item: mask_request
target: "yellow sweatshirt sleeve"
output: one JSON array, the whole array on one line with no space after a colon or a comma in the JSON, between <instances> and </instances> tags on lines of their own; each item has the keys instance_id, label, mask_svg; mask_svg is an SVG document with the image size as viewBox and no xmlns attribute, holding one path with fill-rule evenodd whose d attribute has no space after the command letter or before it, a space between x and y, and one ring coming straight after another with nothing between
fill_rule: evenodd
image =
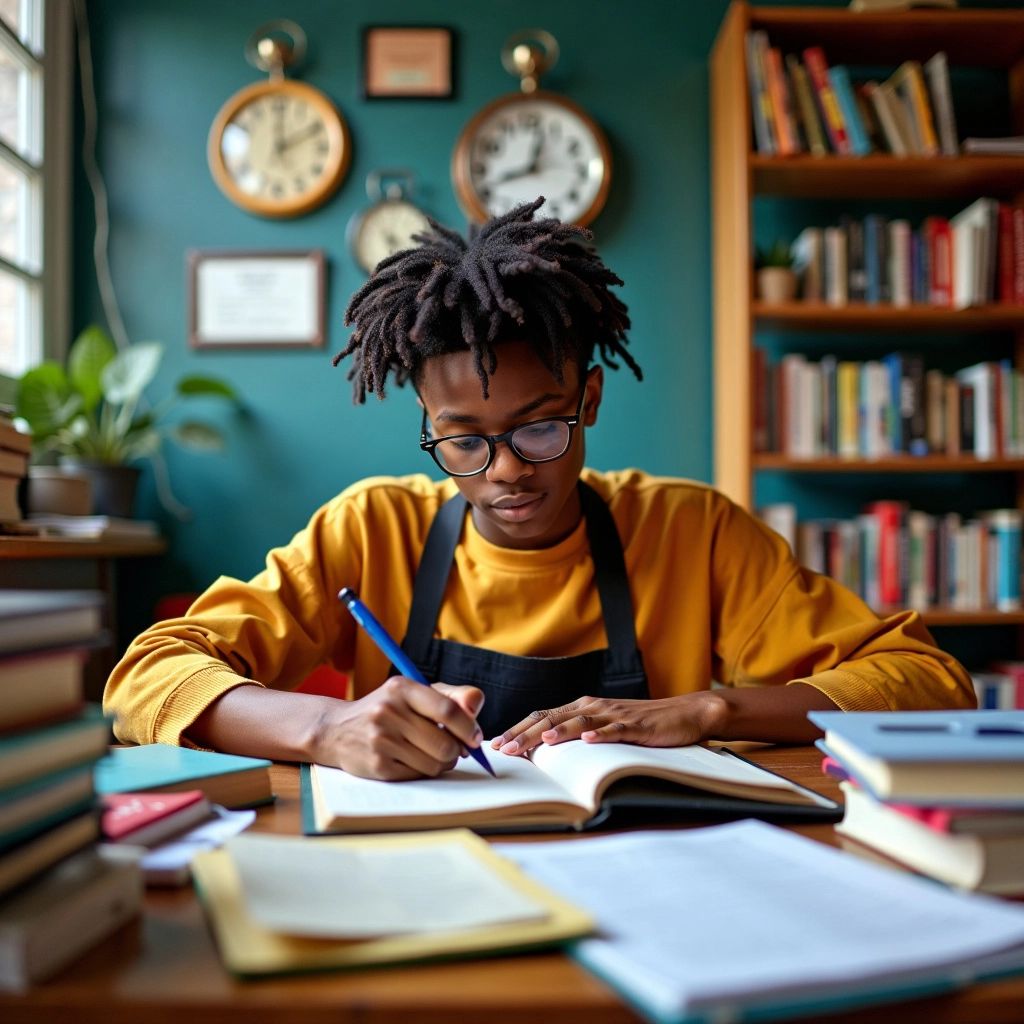
<instances>
[{"instance_id":1,"label":"yellow sweatshirt sleeve","mask_svg":"<svg viewBox=\"0 0 1024 1024\"><path fill-rule=\"evenodd\" d=\"M843 710L882 710L975 707L976 702L970 677L957 660L937 647L917 612L906 611L881 619L853 593L830 578L799 567L782 537L722 497L714 523L715 613L718 621L716 655L721 681L737 686L807 683L821 690Z\"/></svg>"}]
</instances>

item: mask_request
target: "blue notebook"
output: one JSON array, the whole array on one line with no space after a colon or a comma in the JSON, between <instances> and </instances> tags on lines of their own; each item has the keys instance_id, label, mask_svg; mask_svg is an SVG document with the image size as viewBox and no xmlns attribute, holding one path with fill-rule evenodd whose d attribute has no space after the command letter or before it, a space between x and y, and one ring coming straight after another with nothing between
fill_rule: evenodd
<instances>
[{"instance_id":1,"label":"blue notebook","mask_svg":"<svg viewBox=\"0 0 1024 1024\"><path fill-rule=\"evenodd\" d=\"M994 710L887 712L810 712L808 718L826 733L818 747L838 761L878 798L924 805L1024 807L1024 711Z\"/></svg>"},{"instance_id":2,"label":"blue notebook","mask_svg":"<svg viewBox=\"0 0 1024 1024\"><path fill-rule=\"evenodd\" d=\"M272 762L268 760L160 744L114 748L96 766L95 786L98 794L129 792L176 792L199 789L213 802L232 808L256 806L273 800L269 770Z\"/></svg>"}]
</instances>

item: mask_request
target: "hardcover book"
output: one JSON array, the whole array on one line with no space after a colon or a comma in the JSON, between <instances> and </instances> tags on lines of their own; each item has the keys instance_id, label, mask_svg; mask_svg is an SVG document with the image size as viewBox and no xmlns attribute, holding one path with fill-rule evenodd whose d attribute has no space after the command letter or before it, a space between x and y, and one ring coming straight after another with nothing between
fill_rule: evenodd
<instances>
[{"instance_id":1,"label":"hardcover book","mask_svg":"<svg viewBox=\"0 0 1024 1024\"><path fill-rule=\"evenodd\" d=\"M203 821L212 815L211 804L200 789L174 793L112 793L101 797L101 827L104 838L111 842L117 842L148 847L157 845Z\"/></svg>"},{"instance_id":2,"label":"hardcover book","mask_svg":"<svg viewBox=\"0 0 1024 1024\"><path fill-rule=\"evenodd\" d=\"M695 818L755 816L828 821L840 818L842 810L832 801L726 751L720 752L703 747L652 748L623 744L588 744L578 740L535 749L529 758L492 754L497 779L487 779L479 766L467 759L441 777L396 784L359 778L336 768L313 765L308 771L303 796L306 833L392 831L458 826L499 830L594 829L627 822L686 820Z\"/></svg>"},{"instance_id":3,"label":"hardcover book","mask_svg":"<svg viewBox=\"0 0 1024 1024\"><path fill-rule=\"evenodd\" d=\"M91 591L48 591L0 590L0 652L24 651L36 648L90 641L100 632L102 624L102 594Z\"/></svg>"}]
</instances>

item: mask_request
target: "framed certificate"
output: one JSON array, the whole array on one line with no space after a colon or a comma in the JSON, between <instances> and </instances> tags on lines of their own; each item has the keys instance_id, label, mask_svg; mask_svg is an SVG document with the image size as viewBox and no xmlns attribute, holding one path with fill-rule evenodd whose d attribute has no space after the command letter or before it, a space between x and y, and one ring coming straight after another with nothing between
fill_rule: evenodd
<instances>
[{"instance_id":1,"label":"framed certificate","mask_svg":"<svg viewBox=\"0 0 1024 1024\"><path fill-rule=\"evenodd\" d=\"M325 342L325 295L326 261L323 250L293 251L193 251L188 252L189 342L195 348L239 348L322 347Z\"/></svg>"},{"instance_id":2,"label":"framed certificate","mask_svg":"<svg viewBox=\"0 0 1024 1024\"><path fill-rule=\"evenodd\" d=\"M373 26L363 29L363 94L365 99L450 99L454 94L453 66L454 34L452 28L436 26Z\"/></svg>"}]
</instances>

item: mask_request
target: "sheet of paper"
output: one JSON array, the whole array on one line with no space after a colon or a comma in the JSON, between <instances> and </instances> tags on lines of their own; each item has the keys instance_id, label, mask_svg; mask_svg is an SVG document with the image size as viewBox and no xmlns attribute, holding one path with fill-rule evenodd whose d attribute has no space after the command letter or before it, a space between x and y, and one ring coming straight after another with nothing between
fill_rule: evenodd
<instances>
[{"instance_id":1,"label":"sheet of paper","mask_svg":"<svg viewBox=\"0 0 1024 1024\"><path fill-rule=\"evenodd\" d=\"M497 778L493 778L471 758L462 758L454 769L438 778L396 783L359 778L336 768L314 765L315 782L324 806L336 813L354 817L433 814L441 820L445 814L470 810L487 810L542 800L571 801L567 793L524 758L509 756L490 750L489 743L484 745Z\"/></svg>"},{"instance_id":2,"label":"sheet of paper","mask_svg":"<svg viewBox=\"0 0 1024 1024\"><path fill-rule=\"evenodd\" d=\"M230 840L225 847L240 874L247 912L267 929L285 934L327 938L366 938L390 935L459 930L546 917L546 910L510 885L461 842L374 841L309 839L248 833Z\"/></svg>"},{"instance_id":3,"label":"sheet of paper","mask_svg":"<svg viewBox=\"0 0 1024 1024\"><path fill-rule=\"evenodd\" d=\"M164 878L171 879L175 872L184 870L199 852L218 848L229 838L236 835L251 825L256 817L256 810L228 810L219 805L213 805L214 817L170 841L147 851L140 863L147 880ZM188 882L186 875L181 884Z\"/></svg>"},{"instance_id":4,"label":"sheet of paper","mask_svg":"<svg viewBox=\"0 0 1024 1024\"><path fill-rule=\"evenodd\" d=\"M904 981L971 972L971 959L1013 949L1009 959L1024 967L1024 907L947 889L930 881L871 864L773 826L750 820L678 833L650 832L538 844L498 844L495 849L595 917L603 938L583 940L577 948L581 960L666 1020L703 1006L755 1002L769 992L774 1000L825 991L871 991L886 979Z\"/></svg>"}]
</instances>

